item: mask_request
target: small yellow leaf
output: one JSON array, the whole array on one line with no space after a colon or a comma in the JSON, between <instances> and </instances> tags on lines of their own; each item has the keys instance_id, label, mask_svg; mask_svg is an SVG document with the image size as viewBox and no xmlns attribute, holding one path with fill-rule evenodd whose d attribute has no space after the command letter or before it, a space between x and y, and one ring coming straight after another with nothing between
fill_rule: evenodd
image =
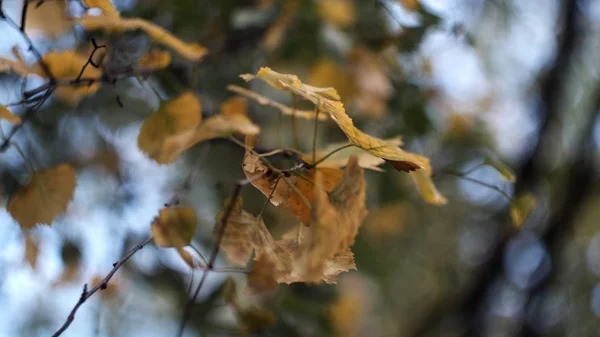
<instances>
[{"instance_id":1,"label":"small yellow leaf","mask_svg":"<svg viewBox=\"0 0 600 337\"><path fill-rule=\"evenodd\" d=\"M73 197L76 184L76 174L73 168L67 164L61 164L61 165L34 173L31 178L30 182L26 185L18 189L10 198L7 208L12 217L25 229L31 229L37 224L51 224L55 218L59 216L66 211L69 202Z\"/></svg>"},{"instance_id":2,"label":"small yellow leaf","mask_svg":"<svg viewBox=\"0 0 600 337\"><path fill-rule=\"evenodd\" d=\"M142 67L147 70L157 70L166 68L170 64L171 60L171 54L165 51L153 50L149 53L145 54L140 58L139 62Z\"/></svg>"},{"instance_id":3,"label":"small yellow leaf","mask_svg":"<svg viewBox=\"0 0 600 337\"><path fill-rule=\"evenodd\" d=\"M527 192L520 195L511 201L510 206L510 210L511 218L515 227L520 228L525 222L529 217L531 213L536 206L537 205L537 201L535 197L532 193Z\"/></svg>"},{"instance_id":4,"label":"small yellow leaf","mask_svg":"<svg viewBox=\"0 0 600 337\"><path fill-rule=\"evenodd\" d=\"M157 246L162 247L173 247L180 248L189 245L196 229L196 217L194 209L190 207L170 207L161 209L158 216L151 225L152 236Z\"/></svg>"},{"instance_id":5,"label":"small yellow leaf","mask_svg":"<svg viewBox=\"0 0 600 337\"><path fill-rule=\"evenodd\" d=\"M353 2L352 0L314 0L319 14L325 21L341 28L346 28L353 25L356 20L356 13Z\"/></svg>"},{"instance_id":6,"label":"small yellow leaf","mask_svg":"<svg viewBox=\"0 0 600 337\"><path fill-rule=\"evenodd\" d=\"M78 20L86 31L92 31L101 30L108 33L123 33L129 31L142 30L147 34L157 43L173 50L183 57L191 61L198 61L207 54L208 50L204 47L196 43L186 43L181 40L166 30L150 22L136 18L129 19L116 17L96 16L86 15Z\"/></svg>"},{"instance_id":7,"label":"small yellow leaf","mask_svg":"<svg viewBox=\"0 0 600 337\"><path fill-rule=\"evenodd\" d=\"M113 17L119 17L119 14L111 2L111 0L83 0L84 5L88 8L98 8L102 10L102 14L106 16Z\"/></svg>"},{"instance_id":8,"label":"small yellow leaf","mask_svg":"<svg viewBox=\"0 0 600 337\"><path fill-rule=\"evenodd\" d=\"M190 268L194 268L198 265L193 255L182 247L177 247L176 249L179 255Z\"/></svg>"},{"instance_id":9,"label":"small yellow leaf","mask_svg":"<svg viewBox=\"0 0 600 337\"><path fill-rule=\"evenodd\" d=\"M27 12L25 32L30 36L35 34L40 33L48 37L55 38L71 30L73 24L67 13L67 0L56 0L52 1L44 1L41 6L34 5L28 7Z\"/></svg>"},{"instance_id":10,"label":"small yellow leaf","mask_svg":"<svg viewBox=\"0 0 600 337\"><path fill-rule=\"evenodd\" d=\"M484 159L484 165L488 165L492 167L498 171L502 176L502 177L513 184L516 180L516 175L512 168L506 164L497 160L492 159L488 157Z\"/></svg>"},{"instance_id":11,"label":"small yellow leaf","mask_svg":"<svg viewBox=\"0 0 600 337\"><path fill-rule=\"evenodd\" d=\"M426 170L418 170L414 172L410 172L410 175L417 187L421 195L425 201L431 204L438 205L443 205L447 203L447 199L438 191L431 178L431 173Z\"/></svg>"},{"instance_id":12,"label":"small yellow leaf","mask_svg":"<svg viewBox=\"0 0 600 337\"><path fill-rule=\"evenodd\" d=\"M10 112L5 106L0 106L0 120L6 120L14 124L21 124L22 121L20 116L15 115Z\"/></svg>"},{"instance_id":13,"label":"small yellow leaf","mask_svg":"<svg viewBox=\"0 0 600 337\"><path fill-rule=\"evenodd\" d=\"M58 80L68 81L76 79L86 63L89 57L80 55L73 51L68 50L66 51L49 52L43 56L43 60L47 65L53 77ZM100 86L100 82L102 73L100 70L88 65L82 75L81 79L91 79L96 80L91 83L85 81L78 84L58 86L55 91L56 95L64 102L73 105L77 105L84 97L96 93ZM38 65L36 73L42 77L47 76Z\"/></svg>"},{"instance_id":14,"label":"small yellow leaf","mask_svg":"<svg viewBox=\"0 0 600 337\"><path fill-rule=\"evenodd\" d=\"M150 157L159 163L166 164L175 161L184 150L177 147L169 143L169 140L183 134L187 131L194 130L200 125L202 117L200 101L193 92L188 91L175 98L161 103L159 110L147 118L141 128L138 138L138 147Z\"/></svg>"},{"instance_id":15,"label":"small yellow leaf","mask_svg":"<svg viewBox=\"0 0 600 337\"><path fill-rule=\"evenodd\" d=\"M254 92L235 85L228 85L227 88L229 90L237 93L243 96L254 100L261 105L266 106L271 106L279 109L282 114L299 118L308 119L315 119L316 115L315 111L307 110L300 110L292 108L278 102L272 100L266 97ZM319 120L327 120L328 118L326 114L319 114L318 117Z\"/></svg>"},{"instance_id":16,"label":"small yellow leaf","mask_svg":"<svg viewBox=\"0 0 600 337\"><path fill-rule=\"evenodd\" d=\"M395 0L398 2L403 5L406 9L414 11L419 10L420 7L419 0Z\"/></svg>"}]
</instances>

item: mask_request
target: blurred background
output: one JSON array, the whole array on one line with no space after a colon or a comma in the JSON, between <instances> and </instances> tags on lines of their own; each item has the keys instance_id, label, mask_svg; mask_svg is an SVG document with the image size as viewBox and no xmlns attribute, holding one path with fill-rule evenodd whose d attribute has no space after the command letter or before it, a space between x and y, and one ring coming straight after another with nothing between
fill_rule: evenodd
<instances>
[{"instance_id":1,"label":"blurred background","mask_svg":"<svg viewBox=\"0 0 600 337\"><path fill-rule=\"evenodd\" d=\"M77 164L77 188L66 214L49 226L35 227L29 241L3 206L0 210L0 336L52 336L80 297L83 283L94 284L106 275L123 253L149 235L149 223L194 172L192 182L181 196L182 203L195 207L199 221L193 244L208 255L215 218L237 179L245 178L240 166L244 150L224 140L215 140L197 145L172 165L157 165L137 150L137 135L142 122L163 100L191 87L200 97L205 117L217 113L222 102L232 95L225 86L236 83L291 106L290 96L257 83L245 83L238 77L266 65L279 72L297 74L306 84L335 87L358 128L381 139L401 135L407 149L431 158L436 186L449 200L445 206L430 205L421 199L408 175L383 165L384 172L366 171L369 213L353 247L358 270L342 274L337 285L280 284L274 292L251 296L244 292L246 275L238 273L210 273L194 308L185 336L594 336L600 334L600 243L598 165L600 90L600 1L596 0L164 0L112 0L123 17L144 17L186 40L204 44L211 52L196 65L175 58L167 68L146 79L124 79L73 106L52 98L12 139L36 169L66 161ZM191 286L198 284L200 271L191 271L175 250L148 246L136 254L114 277L107 290L97 294L84 304L64 336L174 336ZM90 34L61 19L64 10L81 15L83 8L78 1L49 1L29 11L27 33L40 51L91 47ZM279 115L275 109L249 102L249 117L262 128L261 144L268 148L296 146L305 153L311 150L313 123ZM4 201L17 184L28 181L27 164L14 146L0 152L0 185ZM152 42L140 32L109 35L105 41L123 65L140 57ZM43 82L3 74L0 78L0 105L20 100L23 87L32 88ZM35 61L18 31L0 19L0 57L11 57L13 45L21 46L25 60ZM528 219L519 227L511 220L510 205L527 192L535 195L536 205ZM267 207L264 220L273 233L282 233L293 219L274 207ZM319 127L319 146L346 140L335 124L326 123ZM250 186L242 192L248 211L257 214L266 199ZM21 0L0 1L4 13L18 22L23 4ZM505 163L516 171L516 182L508 181L494 166L482 163ZM227 261L220 257L216 264L226 267ZM4 134L11 127L0 121Z\"/></svg>"}]
</instances>

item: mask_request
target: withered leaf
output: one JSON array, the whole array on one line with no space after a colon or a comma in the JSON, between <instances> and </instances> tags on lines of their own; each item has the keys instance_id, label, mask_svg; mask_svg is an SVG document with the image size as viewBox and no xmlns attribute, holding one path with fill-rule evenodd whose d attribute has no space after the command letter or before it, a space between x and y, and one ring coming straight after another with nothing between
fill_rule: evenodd
<instances>
[{"instance_id":1,"label":"withered leaf","mask_svg":"<svg viewBox=\"0 0 600 337\"><path fill-rule=\"evenodd\" d=\"M160 210L159 215L155 219L151 225L152 236L157 246L162 247L173 247L180 248L189 245L190 243L196 228L196 217L194 209L190 207L168 207Z\"/></svg>"},{"instance_id":2,"label":"withered leaf","mask_svg":"<svg viewBox=\"0 0 600 337\"><path fill-rule=\"evenodd\" d=\"M75 80L83 68L89 57L80 55L75 52L70 50L64 51L55 51L47 53L43 56L43 60L48 67L53 77L58 80L68 81ZM91 66L87 66L81 78L94 81L84 81L78 84L66 85L58 86L55 91L56 95L63 101L71 105L77 105L84 97L96 93L100 86L101 70L95 68ZM38 65L35 72L44 78L46 75Z\"/></svg>"},{"instance_id":3,"label":"withered leaf","mask_svg":"<svg viewBox=\"0 0 600 337\"><path fill-rule=\"evenodd\" d=\"M277 206L280 204L289 209L290 213L295 216L305 225L309 225L313 220L312 207L316 200L316 192L322 189L327 192L331 191L338 183L342 176L342 171L337 168L325 167L319 167L307 170L307 176L294 175L286 177L279 173L273 171L263 163L257 154L251 151L256 142L256 138L248 136L246 140L247 149L244 157L243 168L247 178L251 180L251 184L265 195L273 205ZM319 173L322 177L322 185L315 189L314 177Z\"/></svg>"},{"instance_id":4,"label":"withered leaf","mask_svg":"<svg viewBox=\"0 0 600 337\"><path fill-rule=\"evenodd\" d=\"M340 181L329 194L319 187L322 180L320 172L316 172L315 197L315 210L316 218L309 228L299 225L291 229L278 240L274 240L261 219L255 217L241 209L241 203L236 204L229 219L221 245L229 260L235 263L244 264L254 252L256 262L253 270L250 274L249 283L253 292L272 288L274 281L278 283L309 282L320 282L335 283L338 274L355 268L351 248L359 227L366 214L365 195L366 186L363 169L358 166L357 158L351 157Z\"/></svg>"},{"instance_id":5,"label":"withered leaf","mask_svg":"<svg viewBox=\"0 0 600 337\"><path fill-rule=\"evenodd\" d=\"M537 205L537 201L534 195L530 192L526 192L517 196L517 197L510 202L510 212L511 218L515 227L519 228L523 225Z\"/></svg>"},{"instance_id":6,"label":"withered leaf","mask_svg":"<svg viewBox=\"0 0 600 337\"><path fill-rule=\"evenodd\" d=\"M443 204L447 201L435 187L431 178L432 171L428 158L405 151L383 140L365 134L354 126L352 120L346 113L343 104L339 101L340 97L334 88L319 88L304 84L300 81L296 75L278 73L267 67L262 67L256 75L248 74L240 75L246 82L258 77L274 88L291 92L311 102L319 107L321 111L328 113L346 135L352 144L359 147L377 157L384 159L398 170L407 172L414 171L411 175L421 193L426 201L435 204Z\"/></svg>"},{"instance_id":7,"label":"withered leaf","mask_svg":"<svg viewBox=\"0 0 600 337\"><path fill-rule=\"evenodd\" d=\"M65 212L69 202L73 197L76 184L76 174L74 169L68 164L62 164L52 168L41 170L33 174L30 181L27 185L20 187L10 198L7 208L12 217L20 224L23 229L31 229L37 224L51 224L54 219Z\"/></svg>"},{"instance_id":8,"label":"withered leaf","mask_svg":"<svg viewBox=\"0 0 600 337\"><path fill-rule=\"evenodd\" d=\"M171 60L171 54L165 51L155 49L150 52L146 54L142 55L139 61L140 65L146 70L157 70L166 68L170 64Z\"/></svg>"}]
</instances>

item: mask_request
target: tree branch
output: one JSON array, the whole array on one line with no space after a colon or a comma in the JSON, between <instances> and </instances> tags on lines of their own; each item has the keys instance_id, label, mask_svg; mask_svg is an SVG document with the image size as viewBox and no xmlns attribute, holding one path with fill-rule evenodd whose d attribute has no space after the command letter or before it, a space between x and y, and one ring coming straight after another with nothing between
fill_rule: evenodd
<instances>
[{"instance_id":1,"label":"tree branch","mask_svg":"<svg viewBox=\"0 0 600 337\"><path fill-rule=\"evenodd\" d=\"M108 283L121 266L131 258L134 254L140 250L147 244L152 241L152 237L149 237L129 250L122 259L118 261L113 264L113 269L108 273L104 279L90 290L87 289L87 284L84 285L82 293L80 298L68 316L65 322L51 337L57 337L61 335L71 324L75 320L75 315L79 309L90 297L94 295L97 291L107 289Z\"/></svg>"}]
</instances>

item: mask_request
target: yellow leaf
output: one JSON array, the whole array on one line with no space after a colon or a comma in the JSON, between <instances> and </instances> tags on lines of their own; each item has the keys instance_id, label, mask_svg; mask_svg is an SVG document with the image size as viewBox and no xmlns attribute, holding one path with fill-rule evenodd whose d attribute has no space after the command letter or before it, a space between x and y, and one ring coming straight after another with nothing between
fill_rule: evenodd
<instances>
[{"instance_id":1,"label":"yellow leaf","mask_svg":"<svg viewBox=\"0 0 600 337\"><path fill-rule=\"evenodd\" d=\"M22 121L20 117L11 113L5 106L0 106L0 120L6 120L14 124L21 124Z\"/></svg>"},{"instance_id":2,"label":"yellow leaf","mask_svg":"<svg viewBox=\"0 0 600 337\"><path fill-rule=\"evenodd\" d=\"M525 222L529 217L531 213L536 206L537 205L537 201L535 197L532 193L527 192L520 195L511 201L510 206L510 210L511 218L515 227L520 228Z\"/></svg>"},{"instance_id":3,"label":"yellow leaf","mask_svg":"<svg viewBox=\"0 0 600 337\"><path fill-rule=\"evenodd\" d=\"M31 229L37 224L51 224L55 218L59 216L66 211L68 203L73 197L76 184L76 174L73 168L67 164L62 164L55 167L39 171L33 174L30 181L27 185L20 187L10 198L7 208L12 217L25 229Z\"/></svg>"},{"instance_id":4,"label":"yellow leaf","mask_svg":"<svg viewBox=\"0 0 600 337\"><path fill-rule=\"evenodd\" d=\"M419 155L404 151L398 147L380 139L365 134L354 126L352 120L346 113L343 105L339 100L339 96L334 88L319 88L304 84L295 75L278 73L266 67L262 67L256 75L246 74L240 76L247 81L256 78L260 78L276 89L289 91L314 103L324 112L328 113L348 138L352 144L359 147L377 157L384 159L398 170L408 172L418 170L412 176L425 200L435 204L442 204L447 201L436 189L431 179L431 167L427 158Z\"/></svg>"},{"instance_id":5,"label":"yellow leaf","mask_svg":"<svg viewBox=\"0 0 600 337\"><path fill-rule=\"evenodd\" d=\"M110 0L83 0L84 5L88 8L98 8L102 10L102 14L106 16L113 17L119 17L119 13L118 12L113 5Z\"/></svg>"},{"instance_id":6,"label":"yellow leaf","mask_svg":"<svg viewBox=\"0 0 600 337\"><path fill-rule=\"evenodd\" d=\"M341 28L346 28L353 25L356 20L356 15L354 5L352 0L314 0L319 14L325 21Z\"/></svg>"},{"instance_id":7,"label":"yellow leaf","mask_svg":"<svg viewBox=\"0 0 600 337\"><path fill-rule=\"evenodd\" d=\"M139 62L142 67L147 70L157 70L166 68L170 64L171 60L171 54L165 51L153 50L149 53L145 54L140 58Z\"/></svg>"},{"instance_id":8,"label":"yellow leaf","mask_svg":"<svg viewBox=\"0 0 600 337\"><path fill-rule=\"evenodd\" d=\"M169 140L188 131L193 130L200 125L202 118L200 101L193 92L188 91L175 98L161 103L159 110L147 118L141 128L138 138L138 147L150 157L159 163L163 164L170 163L176 160L185 149L178 148L169 143Z\"/></svg>"},{"instance_id":9,"label":"yellow leaf","mask_svg":"<svg viewBox=\"0 0 600 337\"><path fill-rule=\"evenodd\" d=\"M73 51L69 50L65 51L49 52L43 56L43 60L47 65L51 73L56 80L66 81L75 80L83 68L88 59L87 56L82 56ZM72 105L76 105L86 96L96 93L100 86L100 80L102 72L88 64L81 78L84 79L95 79L94 83L84 82L78 84L58 86L55 91L56 95L64 102ZM45 77L44 73L38 65L37 70L38 75Z\"/></svg>"},{"instance_id":10,"label":"yellow leaf","mask_svg":"<svg viewBox=\"0 0 600 337\"><path fill-rule=\"evenodd\" d=\"M419 10L420 7L419 0L395 0L404 6L405 8L410 10L415 11Z\"/></svg>"},{"instance_id":11,"label":"yellow leaf","mask_svg":"<svg viewBox=\"0 0 600 337\"><path fill-rule=\"evenodd\" d=\"M315 86L322 87L335 87L342 99L347 99L359 93L354 88L354 83L353 79L348 71L338 64L331 57L321 57L311 67L307 76L307 82L308 82Z\"/></svg>"},{"instance_id":12,"label":"yellow leaf","mask_svg":"<svg viewBox=\"0 0 600 337\"><path fill-rule=\"evenodd\" d=\"M33 5L28 6L25 31L30 36L39 33L50 37L55 38L71 30L73 24L68 16L67 9L67 0L55 0L53 1L45 1L41 6Z\"/></svg>"},{"instance_id":13,"label":"yellow leaf","mask_svg":"<svg viewBox=\"0 0 600 337\"><path fill-rule=\"evenodd\" d=\"M171 207L161 209L158 216L151 225L152 236L157 246L162 247L173 247L180 248L189 245L190 243L196 228L196 217L194 209L190 207Z\"/></svg>"},{"instance_id":14,"label":"yellow leaf","mask_svg":"<svg viewBox=\"0 0 600 337\"><path fill-rule=\"evenodd\" d=\"M356 157L352 157L343 173L343 177L330 193L325 192L322 186L321 173L317 171L315 178L315 211L316 217L309 229L301 225L294 227L278 240L274 240L261 220L242 210L240 201L233 207L221 245L229 260L235 263L244 264L254 252L256 262L249 276L249 284L254 292L273 288L274 283L319 282L335 283L339 273L356 268L353 259L353 255L350 249L358 232L358 228L366 215L365 198L366 185L363 170L358 165Z\"/></svg>"},{"instance_id":15,"label":"yellow leaf","mask_svg":"<svg viewBox=\"0 0 600 337\"><path fill-rule=\"evenodd\" d=\"M320 167L308 170L306 176L296 176L284 177L278 173L274 172L270 172L269 168L263 164L259 157L251 151L247 150L244 159L243 166L244 172L251 181L252 185L262 192L267 197L271 196L270 202L276 206L282 203L285 207L289 209L291 214L297 217L303 224L308 225L312 222L313 216L311 207L315 204L317 190L322 190L329 192L338 184L342 176L342 171L337 168L324 167ZM249 150L255 145L256 139L253 137L246 137L246 144ZM320 187L316 188L314 178L315 180L316 174L320 174L322 178L322 183Z\"/></svg>"},{"instance_id":16,"label":"yellow leaf","mask_svg":"<svg viewBox=\"0 0 600 337\"><path fill-rule=\"evenodd\" d=\"M198 61L207 54L208 50L204 47L196 43L186 43L181 40L166 30L150 22L136 18L127 19L127 18L86 15L78 20L86 31L92 31L101 30L108 33L123 33L129 31L142 30L147 34L157 43L165 46L173 50L186 59L193 61Z\"/></svg>"},{"instance_id":17,"label":"yellow leaf","mask_svg":"<svg viewBox=\"0 0 600 337\"><path fill-rule=\"evenodd\" d=\"M492 167L498 171L502 176L502 177L513 184L516 180L516 175L512 168L506 164L497 160L492 159L488 157L484 159L484 165L488 165Z\"/></svg>"},{"instance_id":18,"label":"yellow leaf","mask_svg":"<svg viewBox=\"0 0 600 337\"><path fill-rule=\"evenodd\" d=\"M235 85L228 85L227 88L229 90L237 93L243 96L254 100L261 105L266 106L271 106L277 108L282 114L299 118L308 119L315 119L316 115L315 111L305 110L300 110L292 108L278 102L272 100L266 97L254 92ZM318 117L319 120L326 120L328 119L326 114L319 114Z\"/></svg>"},{"instance_id":19,"label":"yellow leaf","mask_svg":"<svg viewBox=\"0 0 600 337\"><path fill-rule=\"evenodd\" d=\"M194 268L198 265L193 255L182 247L177 247L176 249L179 255L190 268Z\"/></svg>"},{"instance_id":20,"label":"yellow leaf","mask_svg":"<svg viewBox=\"0 0 600 337\"><path fill-rule=\"evenodd\" d=\"M378 138L372 137L365 134L354 126L352 120L346 113L343 105L339 100L340 98L335 89L331 88L319 88L304 84L295 75L278 73L266 67L262 67L256 75L246 74L240 76L247 81L251 80L255 78L260 78L276 89L289 91L306 99L319 106L322 111L328 113L353 144L376 156L386 160L390 163L397 169L401 171L409 171L420 169L431 170L428 159L424 157L408 152L404 151L397 147L389 144Z\"/></svg>"}]
</instances>

